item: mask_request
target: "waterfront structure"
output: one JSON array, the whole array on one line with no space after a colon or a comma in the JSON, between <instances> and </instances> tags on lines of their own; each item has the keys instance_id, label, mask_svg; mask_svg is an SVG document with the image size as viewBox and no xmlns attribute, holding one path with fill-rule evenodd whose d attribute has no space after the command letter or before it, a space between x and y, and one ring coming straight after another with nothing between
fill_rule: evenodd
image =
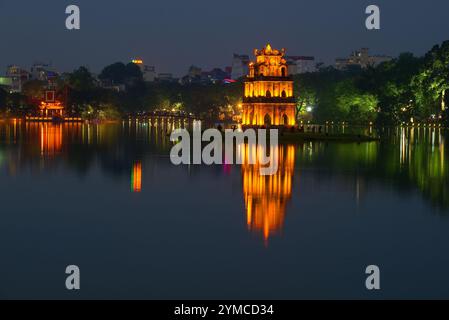
<instances>
[{"instance_id":1,"label":"waterfront structure","mask_svg":"<svg viewBox=\"0 0 449 320\"><path fill-rule=\"evenodd\" d=\"M371 66L376 66L383 62L389 61L393 59L392 57L383 55L376 55L370 56L368 48L361 48L363 49L352 52L348 58L337 58L335 66L337 70L344 70L352 66L361 67L359 68L365 69Z\"/></svg>"},{"instance_id":2,"label":"waterfront structure","mask_svg":"<svg viewBox=\"0 0 449 320\"><path fill-rule=\"evenodd\" d=\"M41 102L39 106L40 115L44 117L57 117L62 119L63 117L64 106L63 105L60 101L56 99L56 92L53 90L47 90L45 93L45 100L41 101Z\"/></svg>"},{"instance_id":3,"label":"waterfront structure","mask_svg":"<svg viewBox=\"0 0 449 320\"><path fill-rule=\"evenodd\" d=\"M244 90L242 122L243 126L294 126L296 122L296 103L293 91L293 79L289 76L287 62L284 57L285 53L285 49L280 50L272 49L269 43L263 50L255 50L256 61L249 63L249 72L244 84Z\"/></svg>"}]
</instances>

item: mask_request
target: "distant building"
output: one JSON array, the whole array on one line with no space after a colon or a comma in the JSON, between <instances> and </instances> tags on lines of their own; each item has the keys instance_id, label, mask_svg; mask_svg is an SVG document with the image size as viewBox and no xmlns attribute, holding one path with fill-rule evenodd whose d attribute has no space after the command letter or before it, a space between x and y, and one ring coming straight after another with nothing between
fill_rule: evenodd
<instances>
[{"instance_id":1,"label":"distant building","mask_svg":"<svg viewBox=\"0 0 449 320\"><path fill-rule=\"evenodd\" d=\"M239 79L248 74L248 65L250 61L250 60L248 55L234 54L232 64L232 69L231 78L235 80Z\"/></svg>"},{"instance_id":2,"label":"distant building","mask_svg":"<svg viewBox=\"0 0 449 320\"><path fill-rule=\"evenodd\" d=\"M194 83L200 83L201 81L202 69L199 67L193 65L189 67L188 74L181 78L180 83L184 85L186 85Z\"/></svg>"},{"instance_id":3,"label":"distant building","mask_svg":"<svg viewBox=\"0 0 449 320\"><path fill-rule=\"evenodd\" d=\"M100 79L102 80L98 80L100 87L106 90L111 90L119 93L120 92L126 92L126 85L124 84L117 84L112 81L113 80L107 79Z\"/></svg>"},{"instance_id":4,"label":"distant building","mask_svg":"<svg viewBox=\"0 0 449 320\"><path fill-rule=\"evenodd\" d=\"M202 72L201 77L202 82L211 83L222 83L225 79L229 78L229 74L221 69L219 68L214 68L214 69L208 72Z\"/></svg>"},{"instance_id":5,"label":"distant building","mask_svg":"<svg viewBox=\"0 0 449 320\"><path fill-rule=\"evenodd\" d=\"M315 61L315 57L311 56L286 56L285 58L287 61L288 68L289 74L293 75L305 73L316 72L317 70L317 66Z\"/></svg>"},{"instance_id":6,"label":"distant building","mask_svg":"<svg viewBox=\"0 0 449 320\"><path fill-rule=\"evenodd\" d=\"M204 71L200 68L195 66L190 66L189 70L187 75L181 78L180 82L184 85L193 84L201 84L220 83L224 83L225 79L229 79L230 73L224 71L220 68L215 68L210 71Z\"/></svg>"},{"instance_id":7,"label":"distant building","mask_svg":"<svg viewBox=\"0 0 449 320\"><path fill-rule=\"evenodd\" d=\"M10 78L10 87L9 91L18 93L22 92L22 85L30 79L30 75L27 71L16 65L11 65L7 67L6 78Z\"/></svg>"},{"instance_id":8,"label":"distant building","mask_svg":"<svg viewBox=\"0 0 449 320\"><path fill-rule=\"evenodd\" d=\"M156 78L156 70L154 66L151 66L145 65L143 60L141 59L133 59L131 62L137 65L141 70L143 77L144 81L149 82L154 82Z\"/></svg>"},{"instance_id":9,"label":"distant building","mask_svg":"<svg viewBox=\"0 0 449 320\"><path fill-rule=\"evenodd\" d=\"M363 69L367 68L371 66L376 66L381 63L389 61L393 59L392 57L383 55L377 55L369 56L369 48L361 48L363 49L352 52L348 58L340 58L336 59L336 63L335 65L336 69L340 70L344 70L352 66L357 66Z\"/></svg>"},{"instance_id":10,"label":"distant building","mask_svg":"<svg viewBox=\"0 0 449 320\"><path fill-rule=\"evenodd\" d=\"M144 67L143 76L144 81L149 82L154 82L156 78L156 70L154 66L149 66L145 65Z\"/></svg>"},{"instance_id":11,"label":"distant building","mask_svg":"<svg viewBox=\"0 0 449 320\"><path fill-rule=\"evenodd\" d=\"M172 73L159 73L157 77L157 81L162 82L177 82L177 79L174 78Z\"/></svg>"},{"instance_id":12,"label":"distant building","mask_svg":"<svg viewBox=\"0 0 449 320\"><path fill-rule=\"evenodd\" d=\"M33 80L46 81L50 81L56 79L58 76L57 72L52 68L50 64L40 63L34 63L30 70L31 78Z\"/></svg>"},{"instance_id":13,"label":"distant building","mask_svg":"<svg viewBox=\"0 0 449 320\"><path fill-rule=\"evenodd\" d=\"M202 73L202 69L199 67L193 65L191 66L190 67L187 76L190 78L194 79L198 77L201 77Z\"/></svg>"}]
</instances>

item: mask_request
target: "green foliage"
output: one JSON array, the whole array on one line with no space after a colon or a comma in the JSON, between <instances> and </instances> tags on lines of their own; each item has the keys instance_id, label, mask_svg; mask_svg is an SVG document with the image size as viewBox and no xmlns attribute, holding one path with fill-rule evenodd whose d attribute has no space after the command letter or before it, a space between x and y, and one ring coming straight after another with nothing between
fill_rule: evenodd
<instances>
[{"instance_id":1,"label":"green foliage","mask_svg":"<svg viewBox=\"0 0 449 320\"><path fill-rule=\"evenodd\" d=\"M412 85L414 89L416 99L420 113L424 114L444 112L444 103L447 102L446 92L449 88L449 41L445 41L441 46L434 46L431 51L426 54L423 65L418 74L413 77Z\"/></svg>"},{"instance_id":2,"label":"green foliage","mask_svg":"<svg viewBox=\"0 0 449 320\"><path fill-rule=\"evenodd\" d=\"M22 91L23 95L28 96L26 97L41 99L43 98L45 93L46 83L45 81L34 80L30 80L23 84Z\"/></svg>"},{"instance_id":3,"label":"green foliage","mask_svg":"<svg viewBox=\"0 0 449 320\"><path fill-rule=\"evenodd\" d=\"M71 74L70 73L69 80L69 84L73 90L74 90L81 92L85 92L92 91L95 87L95 81L92 75L89 70L85 67L80 67Z\"/></svg>"},{"instance_id":4,"label":"green foliage","mask_svg":"<svg viewBox=\"0 0 449 320\"><path fill-rule=\"evenodd\" d=\"M118 62L104 68L99 76L99 79L109 81L113 84L117 85L118 84L126 84L132 81L142 81L143 77L142 73L139 67L135 63L130 63L126 65L122 62Z\"/></svg>"},{"instance_id":5,"label":"green foliage","mask_svg":"<svg viewBox=\"0 0 449 320\"><path fill-rule=\"evenodd\" d=\"M295 78L296 92L298 96L298 113L303 112L305 107L309 105L315 105L314 114L316 122L331 121L345 121L351 123L364 123L375 121L381 124L396 124L404 121L408 122L412 118L419 121L427 121L434 115L440 114L444 105L443 101L447 103L449 99L446 92L449 88L449 42L445 42L440 46L436 46L423 58L414 57L412 53L404 53L394 60L382 63L376 67L370 67L364 70L355 68L343 71L339 71L332 68L325 68L316 73L300 75Z\"/></svg>"}]
</instances>

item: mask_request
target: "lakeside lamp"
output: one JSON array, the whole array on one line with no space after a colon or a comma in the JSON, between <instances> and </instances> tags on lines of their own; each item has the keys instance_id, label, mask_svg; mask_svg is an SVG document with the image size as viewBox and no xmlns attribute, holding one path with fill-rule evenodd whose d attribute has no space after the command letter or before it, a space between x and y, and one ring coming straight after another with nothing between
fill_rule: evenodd
<instances>
[{"instance_id":1,"label":"lakeside lamp","mask_svg":"<svg viewBox=\"0 0 449 320\"><path fill-rule=\"evenodd\" d=\"M308 106L306 109L306 110L308 113L312 112L313 108L312 110L312 107Z\"/></svg>"}]
</instances>

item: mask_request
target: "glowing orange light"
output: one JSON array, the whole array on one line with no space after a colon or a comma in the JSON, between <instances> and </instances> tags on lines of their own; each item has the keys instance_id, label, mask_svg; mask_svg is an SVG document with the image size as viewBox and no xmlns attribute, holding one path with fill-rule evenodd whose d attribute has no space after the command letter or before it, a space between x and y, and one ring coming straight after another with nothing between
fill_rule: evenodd
<instances>
[{"instance_id":1,"label":"glowing orange light","mask_svg":"<svg viewBox=\"0 0 449 320\"><path fill-rule=\"evenodd\" d=\"M40 124L40 139L41 153L42 155L51 156L56 154L62 151L62 143L63 137L62 130L62 126L60 125L44 123L45 124Z\"/></svg>"},{"instance_id":2,"label":"glowing orange light","mask_svg":"<svg viewBox=\"0 0 449 320\"><path fill-rule=\"evenodd\" d=\"M132 175L131 179L132 187L133 192L140 193L142 189L142 163L140 162L138 162L134 164L132 171Z\"/></svg>"},{"instance_id":3,"label":"glowing orange light","mask_svg":"<svg viewBox=\"0 0 449 320\"><path fill-rule=\"evenodd\" d=\"M257 152L263 152L263 150L250 149L249 145L243 145L241 148L243 163L242 167L243 189L246 211L247 225L249 230L255 232L262 234L266 245L271 236L281 232L284 222L287 202L290 200L292 192L292 179L294 174L295 156L295 146L280 146L271 151L279 153L279 169L275 175L269 176L264 176L260 175L260 164L250 165L249 163L250 151L257 155Z\"/></svg>"},{"instance_id":4,"label":"glowing orange light","mask_svg":"<svg viewBox=\"0 0 449 320\"><path fill-rule=\"evenodd\" d=\"M266 125L283 126L294 126L296 123L296 105L293 90L293 80L288 77L288 68L286 60L283 58L285 50L275 50L269 44L263 49L254 51L257 61L249 63L249 73L245 81L244 92L244 99L242 117L242 124L249 126L262 126Z\"/></svg>"}]
</instances>

